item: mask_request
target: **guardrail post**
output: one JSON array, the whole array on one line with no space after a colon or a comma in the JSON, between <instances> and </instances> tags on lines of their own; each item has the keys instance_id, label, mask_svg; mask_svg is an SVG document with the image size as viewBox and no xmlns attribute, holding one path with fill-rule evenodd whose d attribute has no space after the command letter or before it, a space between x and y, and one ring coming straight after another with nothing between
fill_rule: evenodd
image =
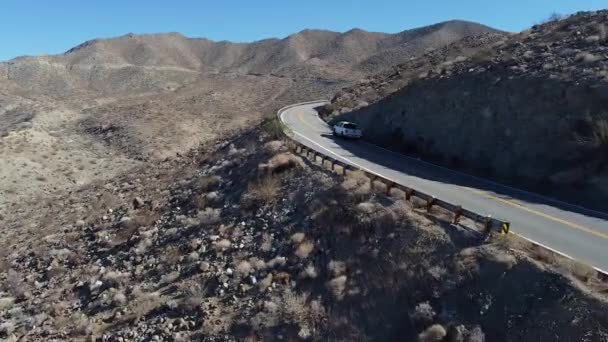
<instances>
[{"instance_id":1,"label":"guardrail post","mask_svg":"<svg viewBox=\"0 0 608 342\"><path fill-rule=\"evenodd\" d=\"M321 166L324 167L325 157L324 155L321 155Z\"/></svg>"},{"instance_id":2,"label":"guardrail post","mask_svg":"<svg viewBox=\"0 0 608 342\"><path fill-rule=\"evenodd\" d=\"M454 211L454 215L453 222L451 222L455 225L459 224L463 212L463 208L461 206L457 206L455 210Z\"/></svg>"},{"instance_id":3,"label":"guardrail post","mask_svg":"<svg viewBox=\"0 0 608 342\"><path fill-rule=\"evenodd\" d=\"M386 195L388 196L390 195L390 191L394 185L394 182L390 181L388 181L385 183L386 189Z\"/></svg>"},{"instance_id":4,"label":"guardrail post","mask_svg":"<svg viewBox=\"0 0 608 342\"><path fill-rule=\"evenodd\" d=\"M492 217L493 216L490 215L486 216L483 223L484 225L484 231L486 234L490 233L491 229Z\"/></svg>"},{"instance_id":5,"label":"guardrail post","mask_svg":"<svg viewBox=\"0 0 608 342\"><path fill-rule=\"evenodd\" d=\"M429 212L430 212L432 207L435 203L436 199L435 197L430 197L432 198L427 199L426 204L426 211Z\"/></svg>"},{"instance_id":6,"label":"guardrail post","mask_svg":"<svg viewBox=\"0 0 608 342\"><path fill-rule=\"evenodd\" d=\"M405 197L406 201L410 201L412 196L414 192L414 190L409 188L407 188L405 192Z\"/></svg>"},{"instance_id":7,"label":"guardrail post","mask_svg":"<svg viewBox=\"0 0 608 342\"><path fill-rule=\"evenodd\" d=\"M373 189L373 185L374 181L378 178L377 176L372 174L368 174L368 177L370 181L370 188Z\"/></svg>"},{"instance_id":8,"label":"guardrail post","mask_svg":"<svg viewBox=\"0 0 608 342\"><path fill-rule=\"evenodd\" d=\"M335 160L331 160L331 170L334 171L335 171Z\"/></svg>"}]
</instances>

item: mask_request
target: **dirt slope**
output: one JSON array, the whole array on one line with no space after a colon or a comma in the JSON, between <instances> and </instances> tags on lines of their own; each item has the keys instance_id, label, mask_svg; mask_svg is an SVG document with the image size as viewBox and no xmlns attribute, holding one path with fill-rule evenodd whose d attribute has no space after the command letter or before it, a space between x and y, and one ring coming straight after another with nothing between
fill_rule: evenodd
<instances>
[{"instance_id":1,"label":"dirt slope","mask_svg":"<svg viewBox=\"0 0 608 342\"><path fill-rule=\"evenodd\" d=\"M92 183L79 191L28 204L32 207L0 226L4 239L0 241L0 338L9 340L138 341L163 340L262 341L273 340L468 341L604 341L608 335L607 303L600 293L578 288L594 282L582 267L574 277L563 275L499 240L488 240L436 213L430 215L396 192L391 198L375 191L367 178L354 172L344 179L290 153L283 142L271 140L276 131L254 131L234 144L215 145L193 150L188 155L137 168L108 181Z\"/></svg>"},{"instance_id":2,"label":"dirt slope","mask_svg":"<svg viewBox=\"0 0 608 342\"><path fill-rule=\"evenodd\" d=\"M608 210L608 162L607 156L608 136L608 11L581 13L565 19L536 26L519 34L508 37L487 35L483 39L466 39L401 65L389 74L384 74L338 93L327 110L332 117L357 121L363 125L369 139L388 147L473 173L543 192L591 207ZM469 50L485 40L487 48L479 52Z\"/></svg>"}]
</instances>

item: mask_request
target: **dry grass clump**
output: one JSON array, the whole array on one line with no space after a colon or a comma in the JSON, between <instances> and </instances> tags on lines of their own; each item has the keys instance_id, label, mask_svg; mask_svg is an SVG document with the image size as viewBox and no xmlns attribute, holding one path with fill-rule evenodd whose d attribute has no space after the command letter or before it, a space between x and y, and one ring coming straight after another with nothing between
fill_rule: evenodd
<instances>
[{"instance_id":1,"label":"dry grass clump","mask_svg":"<svg viewBox=\"0 0 608 342\"><path fill-rule=\"evenodd\" d=\"M221 182L221 177L217 176L213 175L215 176L204 176L198 179L196 183L197 188L201 190L199 191L206 192L215 189Z\"/></svg>"},{"instance_id":2,"label":"dry grass clump","mask_svg":"<svg viewBox=\"0 0 608 342\"><path fill-rule=\"evenodd\" d=\"M271 158L267 163L261 164L257 167L261 173L270 173L274 174L283 172L294 167L304 168L305 165L302 159L290 153L280 153Z\"/></svg>"},{"instance_id":3,"label":"dry grass clump","mask_svg":"<svg viewBox=\"0 0 608 342\"><path fill-rule=\"evenodd\" d=\"M494 240L496 242L504 248L522 251L533 259L554 267L570 275L583 282L588 282L597 277L597 273L594 268L586 264L562 256L554 252L542 247L534 245L531 243L512 234L495 237Z\"/></svg>"},{"instance_id":4,"label":"dry grass clump","mask_svg":"<svg viewBox=\"0 0 608 342\"><path fill-rule=\"evenodd\" d=\"M236 266L235 268L236 272L242 275L246 275L250 274L253 270L253 266L247 261L240 261Z\"/></svg>"},{"instance_id":5,"label":"dry grass clump","mask_svg":"<svg viewBox=\"0 0 608 342\"><path fill-rule=\"evenodd\" d=\"M260 246L260 249L265 252L269 252L272 248L273 242L273 238L270 234L266 233L265 232L262 236L262 242Z\"/></svg>"},{"instance_id":6,"label":"dry grass clump","mask_svg":"<svg viewBox=\"0 0 608 342\"><path fill-rule=\"evenodd\" d=\"M418 335L418 342L438 342L443 340L447 334L446 330L442 325L438 324L434 324Z\"/></svg>"},{"instance_id":7,"label":"dry grass clump","mask_svg":"<svg viewBox=\"0 0 608 342\"><path fill-rule=\"evenodd\" d=\"M300 243L297 248L295 252L295 255L302 259L303 259L307 258L314 249L314 245L315 244L310 241L305 241L301 243Z\"/></svg>"},{"instance_id":8,"label":"dry grass clump","mask_svg":"<svg viewBox=\"0 0 608 342\"><path fill-rule=\"evenodd\" d=\"M229 240L225 239L220 240L215 243L215 248L220 251L223 251L229 249L232 244Z\"/></svg>"},{"instance_id":9,"label":"dry grass clump","mask_svg":"<svg viewBox=\"0 0 608 342\"><path fill-rule=\"evenodd\" d=\"M127 298L123 291L116 291L112 297L112 305L116 307L120 307L124 306L127 302Z\"/></svg>"},{"instance_id":10,"label":"dry grass clump","mask_svg":"<svg viewBox=\"0 0 608 342\"><path fill-rule=\"evenodd\" d=\"M254 329L272 328L285 323L290 323L298 326L298 336L302 339L309 339L315 335L318 325L322 323L327 317L326 311L320 301L316 300L310 300L310 295L306 293L297 294L287 287L278 295L273 295L269 301L264 302L262 311L255 315L250 322Z\"/></svg>"},{"instance_id":11,"label":"dry grass clump","mask_svg":"<svg viewBox=\"0 0 608 342\"><path fill-rule=\"evenodd\" d=\"M293 234L290 239L292 243L297 244L302 243L305 237L305 234L301 232L299 232Z\"/></svg>"},{"instance_id":12,"label":"dry grass clump","mask_svg":"<svg viewBox=\"0 0 608 342\"><path fill-rule=\"evenodd\" d=\"M142 227L152 227L160 217L160 214L157 212L145 209L147 210L140 210L137 214L132 216L126 217L121 221L121 230L126 230L123 232L119 232L118 234L124 237L132 235L136 230Z\"/></svg>"},{"instance_id":13,"label":"dry grass clump","mask_svg":"<svg viewBox=\"0 0 608 342\"><path fill-rule=\"evenodd\" d=\"M331 260L328 264L327 268L330 273L334 276L339 276L345 273L346 271L346 263L342 261L339 261Z\"/></svg>"},{"instance_id":14,"label":"dry grass clump","mask_svg":"<svg viewBox=\"0 0 608 342\"><path fill-rule=\"evenodd\" d=\"M267 153L272 154L276 154L285 149L285 145L283 141L278 140L274 140L269 142L268 142L264 145L264 149Z\"/></svg>"},{"instance_id":15,"label":"dry grass clump","mask_svg":"<svg viewBox=\"0 0 608 342\"><path fill-rule=\"evenodd\" d=\"M287 131L287 128L282 124L278 118L274 118L263 125L262 128L263 132L268 135L271 139L277 140L283 138L285 135L284 131Z\"/></svg>"},{"instance_id":16,"label":"dry grass clump","mask_svg":"<svg viewBox=\"0 0 608 342\"><path fill-rule=\"evenodd\" d=\"M423 302L418 304L415 308L414 312L412 313L411 318L416 321L423 322L431 322L434 318L436 314L431 305L427 302Z\"/></svg>"},{"instance_id":17,"label":"dry grass clump","mask_svg":"<svg viewBox=\"0 0 608 342\"><path fill-rule=\"evenodd\" d=\"M365 196L371 192L371 183L369 179L365 173L361 171L355 171L347 174L346 178L340 186L347 192L352 195L359 196Z\"/></svg>"},{"instance_id":18,"label":"dry grass clump","mask_svg":"<svg viewBox=\"0 0 608 342\"><path fill-rule=\"evenodd\" d=\"M146 316L150 312L158 307L163 303L162 298L158 292L154 292L148 293L142 292L139 288L135 288L132 295L134 299L130 301L128 305L133 316L140 318Z\"/></svg>"},{"instance_id":19,"label":"dry grass clump","mask_svg":"<svg viewBox=\"0 0 608 342\"><path fill-rule=\"evenodd\" d=\"M576 55L575 60L582 63L587 64L595 63L601 59L601 57L597 56L594 55L588 52L580 52L580 53Z\"/></svg>"},{"instance_id":20,"label":"dry grass clump","mask_svg":"<svg viewBox=\"0 0 608 342\"><path fill-rule=\"evenodd\" d=\"M220 222L220 213L221 213L220 209L215 209L207 207L204 211L199 211L197 215L197 218L201 224L207 224L205 225L214 224Z\"/></svg>"},{"instance_id":21,"label":"dry grass clump","mask_svg":"<svg viewBox=\"0 0 608 342\"><path fill-rule=\"evenodd\" d=\"M558 259L559 267L564 269L571 274L576 278L584 282L588 282L591 279L595 278L598 275L594 268L586 264L574 260L564 259Z\"/></svg>"},{"instance_id":22,"label":"dry grass clump","mask_svg":"<svg viewBox=\"0 0 608 342\"><path fill-rule=\"evenodd\" d=\"M7 276L5 282L0 286L4 291L10 294L14 297L20 300L26 299L29 295L26 285L22 279L22 275L18 272L11 269L8 271Z\"/></svg>"},{"instance_id":23,"label":"dry grass clump","mask_svg":"<svg viewBox=\"0 0 608 342\"><path fill-rule=\"evenodd\" d=\"M346 286L347 278L345 275L343 275L335 278L334 278L327 283L327 285L332 294L337 300L341 300L343 299Z\"/></svg>"},{"instance_id":24,"label":"dry grass clump","mask_svg":"<svg viewBox=\"0 0 608 342\"><path fill-rule=\"evenodd\" d=\"M274 202L278 199L279 193L281 186L281 182L279 178L271 175L267 175L259 178L252 182L248 186L248 195L255 201L259 201L264 204L270 204Z\"/></svg>"}]
</instances>

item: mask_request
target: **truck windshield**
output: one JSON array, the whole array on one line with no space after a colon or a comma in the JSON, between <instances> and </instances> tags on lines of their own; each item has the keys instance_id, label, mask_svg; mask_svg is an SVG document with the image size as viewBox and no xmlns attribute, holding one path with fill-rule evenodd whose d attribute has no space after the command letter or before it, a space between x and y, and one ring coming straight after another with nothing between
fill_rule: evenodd
<instances>
[{"instance_id":1,"label":"truck windshield","mask_svg":"<svg viewBox=\"0 0 608 342\"><path fill-rule=\"evenodd\" d=\"M346 124L344 124L344 128L349 129L357 129L357 125L350 123Z\"/></svg>"}]
</instances>

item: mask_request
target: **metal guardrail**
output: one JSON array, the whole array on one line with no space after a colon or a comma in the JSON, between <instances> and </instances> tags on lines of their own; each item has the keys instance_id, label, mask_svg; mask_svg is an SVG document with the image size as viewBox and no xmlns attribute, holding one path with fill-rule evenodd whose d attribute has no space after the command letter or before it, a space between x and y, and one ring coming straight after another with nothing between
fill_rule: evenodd
<instances>
[{"instance_id":1,"label":"metal guardrail","mask_svg":"<svg viewBox=\"0 0 608 342\"><path fill-rule=\"evenodd\" d=\"M406 200L410 200L415 197L425 202L425 206L428 212L434 207L439 207L453 214L452 222L455 224L459 223L461 218L467 218L483 227L484 232L497 231L503 234L508 234L510 229L510 222L494 218L490 215L486 216L478 214L459 205L453 204L430 195L415 189L404 184L400 184L381 175L371 171L362 169L341 161L307 146L292 138L291 133L285 132L296 144L296 153L304 154L308 157L311 153L316 162L317 157L321 157L321 163L324 164L326 160L331 162L331 169L335 171L336 165L340 166L344 175L349 171L360 171L365 173L370 179L373 182L377 180L385 184L387 194L393 189L399 189L405 193ZM292 105L281 108L277 114L280 122L282 123L281 114L291 108L308 104L323 103L320 101L312 101Z\"/></svg>"},{"instance_id":2,"label":"metal guardrail","mask_svg":"<svg viewBox=\"0 0 608 342\"><path fill-rule=\"evenodd\" d=\"M328 161L331 163L331 171L337 171L336 166L339 166L342 170L342 175L347 175L347 171L358 171L362 172L369 178L371 182L378 181L382 182L385 186L386 194L389 194L391 190L396 189L403 191L407 201L417 198L423 201L426 210L430 212L433 207L439 207L453 214L452 223L457 225L463 217L469 219L483 227L484 232L488 232L495 230L505 234L509 233L510 226L510 222L497 219L490 216L484 216L476 213L461 206L450 203L405 185L397 183L378 174L363 170L313 149L299 142L294 140L296 145L295 152L311 158L316 162L319 157L322 166Z\"/></svg>"}]
</instances>

